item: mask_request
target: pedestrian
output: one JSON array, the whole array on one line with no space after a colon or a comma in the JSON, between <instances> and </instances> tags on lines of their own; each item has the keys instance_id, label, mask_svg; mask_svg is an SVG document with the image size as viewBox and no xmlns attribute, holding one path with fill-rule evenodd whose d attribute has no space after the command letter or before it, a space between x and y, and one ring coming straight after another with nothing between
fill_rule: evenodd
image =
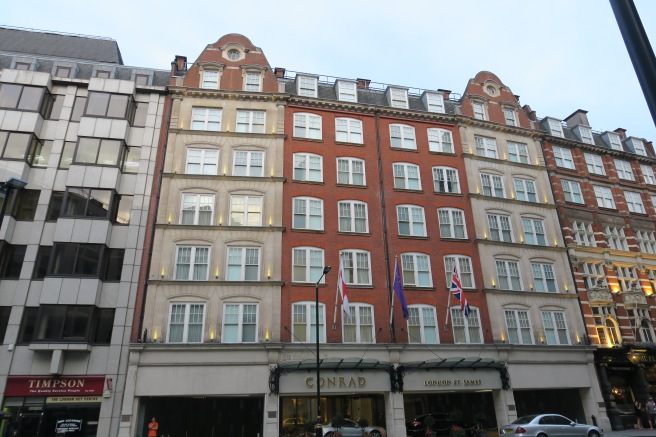
<instances>
[{"instance_id":1,"label":"pedestrian","mask_svg":"<svg viewBox=\"0 0 656 437\"><path fill-rule=\"evenodd\" d=\"M654 398L650 397L647 402L646 407L650 429L652 429L656 428L656 404L653 399Z\"/></svg>"},{"instance_id":2,"label":"pedestrian","mask_svg":"<svg viewBox=\"0 0 656 437\"><path fill-rule=\"evenodd\" d=\"M149 431L148 432L148 437L157 437L158 423L155 418L154 416L149 423L148 426Z\"/></svg>"},{"instance_id":3,"label":"pedestrian","mask_svg":"<svg viewBox=\"0 0 656 437\"><path fill-rule=\"evenodd\" d=\"M642 414L643 408L641 403L637 400L635 400L634 405L634 409L636 420L636 428L638 429L642 429Z\"/></svg>"}]
</instances>

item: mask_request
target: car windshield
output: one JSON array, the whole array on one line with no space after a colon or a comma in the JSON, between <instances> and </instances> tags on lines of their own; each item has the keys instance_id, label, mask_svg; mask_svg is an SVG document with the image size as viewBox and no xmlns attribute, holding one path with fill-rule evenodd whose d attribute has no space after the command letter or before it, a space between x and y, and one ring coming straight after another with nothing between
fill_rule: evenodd
<instances>
[{"instance_id":1,"label":"car windshield","mask_svg":"<svg viewBox=\"0 0 656 437\"><path fill-rule=\"evenodd\" d=\"M531 422L537 415L530 415L528 416L524 416L520 417L511 423L514 424L527 424Z\"/></svg>"}]
</instances>

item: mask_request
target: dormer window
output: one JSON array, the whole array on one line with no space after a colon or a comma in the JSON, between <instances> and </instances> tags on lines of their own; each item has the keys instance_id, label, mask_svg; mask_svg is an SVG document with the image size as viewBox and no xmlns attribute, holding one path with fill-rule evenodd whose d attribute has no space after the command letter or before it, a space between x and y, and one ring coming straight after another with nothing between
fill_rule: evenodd
<instances>
[{"instance_id":1,"label":"dormer window","mask_svg":"<svg viewBox=\"0 0 656 437\"><path fill-rule=\"evenodd\" d=\"M442 94L431 93L425 92L422 99L427 111L437 113L445 113L444 99Z\"/></svg>"},{"instance_id":2,"label":"dormer window","mask_svg":"<svg viewBox=\"0 0 656 437\"><path fill-rule=\"evenodd\" d=\"M588 144L594 144L594 142L591 129L589 127L581 125L577 125L574 129L581 142Z\"/></svg>"},{"instance_id":3,"label":"dormer window","mask_svg":"<svg viewBox=\"0 0 656 437\"><path fill-rule=\"evenodd\" d=\"M644 144L642 140L637 138L630 138L631 142L631 144L636 154L643 156L647 156L646 151Z\"/></svg>"},{"instance_id":4,"label":"dormer window","mask_svg":"<svg viewBox=\"0 0 656 437\"><path fill-rule=\"evenodd\" d=\"M388 97L391 107L397 108L408 109L408 98L406 89L398 88L394 88L390 87L388 90Z\"/></svg>"},{"instance_id":5,"label":"dormer window","mask_svg":"<svg viewBox=\"0 0 656 437\"><path fill-rule=\"evenodd\" d=\"M351 102L357 102L357 90L355 82L341 81L337 81L337 92L338 100L342 101Z\"/></svg>"},{"instance_id":6,"label":"dormer window","mask_svg":"<svg viewBox=\"0 0 656 437\"><path fill-rule=\"evenodd\" d=\"M552 119L548 119L548 125L550 132L551 135L563 138L564 137L562 125L560 121L561 120Z\"/></svg>"},{"instance_id":7,"label":"dormer window","mask_svg":"<svg viewBox=\"0 0 656 437\"><path fill-rule=\"evenodd\" d=\"M472 107L474 115L474 118L480 120L487 120L484 103L475 101L472 101Z\"/></svg>"},{"instance_id":8,"label":"dormer window","mask_svg":"<svg viewBox=\"0 0 656 437\"><path fill-rule=\"evenodd\" d=\"M610 132L606 132L605 135L610 146L613 150L617 150L622 151L623 149L620 136L618 134Z\"/></svg>"},{"instance_id":9,"label":"dormer window","mask_svg":"<svg viewBox=\"0 0 656 437\"><path fill-rule=\"evenodd\" d=\"M312 97L317 97L318 81L317 77L309 76L297 75L297 91L299 96Z\"/></svg>"}]
</instances>

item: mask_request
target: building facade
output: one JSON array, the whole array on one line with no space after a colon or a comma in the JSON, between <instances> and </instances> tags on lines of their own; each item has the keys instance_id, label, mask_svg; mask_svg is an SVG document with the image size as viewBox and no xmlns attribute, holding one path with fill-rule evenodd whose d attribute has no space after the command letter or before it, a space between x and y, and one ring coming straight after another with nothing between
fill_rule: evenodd
<instances>
[{"instance_id":1,"label":"building facade","mask_svg":"<svg viewBox=\"0 0 656 437\"><path fill-rule=\"evenodd\" d=\"M53 436L63 432L88 436L117 435L121 411L129 345L146 222L168 72L124 66L116 40L9 28L0 29L0 181L24 181L25 186L5 192L3 208L4 219L0 234L0 341L0 401L2 408L0 435Z\"/></svg>"},{"instance_id":2,"label":"building facade","mask_svg":"<svg viewBox=\"0 0 656 437\"><path fill-rule=\"evenodd\" d=\"M550 173L554 196L578 290L586 328L584 341L597 347L595 361L606 410L613 429L622 429L635 423L633 401L646 402L648 397L656 395L656 379L653 319L653 293L656 276L656 241L655 232L656 180L653 175L656 161L652 144L641 138L627 136L623 129L601 132L592 131L585 111L578 110L564 120L546 116L539 124L545 135L543 144L545 157Z\"/></svg>"}]
</instances>

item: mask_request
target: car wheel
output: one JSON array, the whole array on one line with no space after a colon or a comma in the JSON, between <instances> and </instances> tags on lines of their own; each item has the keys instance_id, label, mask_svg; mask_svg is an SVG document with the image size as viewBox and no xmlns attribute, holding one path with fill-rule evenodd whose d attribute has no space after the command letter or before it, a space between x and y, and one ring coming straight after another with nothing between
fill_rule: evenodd
<instances>
[{"instance_id":1,"label":"car wheel","mask_svg":"<svg viewBox=\"0 0 656 437\"><path fill-rule=\"evenodd\" d=\"M592 430L588 433L588 437L600 437L600 435L597 431L593 430Z\"/></svg>"},{"instance_id":2,"label":"car wheel","mask_svg":"<svg viewBox=\"0 0 656 437\"><path fill-rule=\"evenodd\" d=\"M377 431L373 430L375 431L372 431L369 435L373 437L381 437L381 433Z\"/></svg>"},{"instance_id":3,"label":"car wheel","mask_svg":"<svg viewBox=\"0 0 656 437\"><path fill-rule=\"evenodd\" d=\"M542 433L541 433L536 436L537 437L548 437L546 434Z\"/></svg>"}]
</instances>

